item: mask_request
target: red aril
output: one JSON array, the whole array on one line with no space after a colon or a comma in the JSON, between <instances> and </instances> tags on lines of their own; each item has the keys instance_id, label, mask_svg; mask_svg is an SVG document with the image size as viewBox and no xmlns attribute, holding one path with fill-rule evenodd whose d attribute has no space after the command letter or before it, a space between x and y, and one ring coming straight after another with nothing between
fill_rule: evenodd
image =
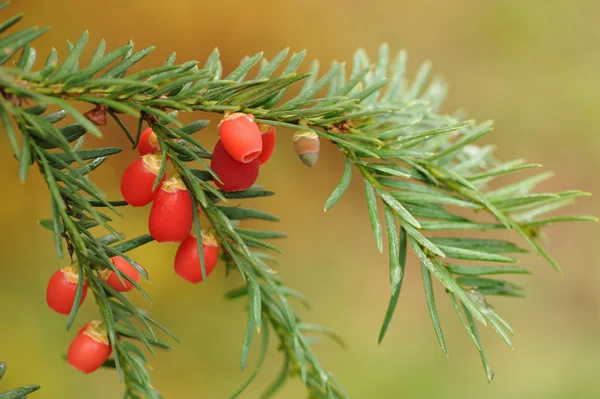
<instances>
[{"instance_id":1,"label":"red aril","mask_svg":"<svg viewBox=\"0 0 600 399\"><path fill-rule=\"evenodd\" d=\"M146 155L136 160L128 166L123 175L121 181L121 193L126 202L132 206L136 207L146 205L150 203L160 188L160 185L153 189L153 186L161 166L161 155ZM161 181L164 181L165 177L163 174Z\"/></svg>"},{"instance_id":2,"label":"red aril","mask_svg":"<svg viewBox=\"0 0 600 399\"><path fill-rule=\"evenodd\" d=\"M258 157L260 165L262 165L268 161L271 157L276 143L275 129L274 126L266 124L258 124L259 128L261 132L262 144L262 151Z\"/></svg>"},{"instance_id":3,"label":"red aril","mask_svg":"<svg viewBox=\"0 0 600 399\"><path fill-rule=\"evenodd\" d=\"M221 189L228 192L241 191L248 189L256 182L259 171L259 161L256 159L248 163L241 163L232 158L225 149L220 139L214 148L211 161L211 168L219 178L221 182L214 179L216 185Z\"/></svg>"},{"instance_id":4,"label":"red aril","mask_svg":"<svg viewBox=\"0 0 600 399\"><path fill-rule=\"evenodd\" d=\"M174 176L164 182L155 197L152 206L149 217L149 231L151 236L158 242L181 242L187 238L193 225L193 213L192 198L183 181L180 176Z\"/></svg>"},{"instance_id":5,"label":"red aril","mask_svg":"<svg viewBox=\"0 0 600 399\"><path fill-rule=\"evenodd\" d=\"M111 354L112 350L111 346L109 342L106 329L101 321L90 321L80 331L70 345L67 355L67 361L72 367L86 374L90 373L101 367Z\"/></svg>"},{"instance_id":6,"label":"red aril","mask_svg":"<svg viewBox=\"0 0 600 399\"><path fill-rule=\"evenodd\" d=\"M177 251L174 263L175 272L183 279L192 283L197 283L203 280L201 269L200 255L198 249L196 236L191 235L180 244ZM219 248L214 233L210 230L203 230L201 235L202 241L202 248L204 257L206 278L214 270L219 258Z\"/></svg>"},{"instance_id":7,"label":"red aril","mask_svg":"<svg viewBox=\"0 0 600 399\"><path fill-rule=\"evenodd\" d=\"M104 269L101 273L101 277L105 280L107 284L117 291L122 292L133 290L133 284L123 277L122 278L123 282L120 281L119 278L115 272L109 269ZM120 271L122 275L126 275L132 280L137 283L140 278L140 274L133 265L120 256L115 256L110 259L116 269Z\"/></svg>"},{"instance_id":8,"label":"red aril","mask_svg":"<svg viewBox=\"0 0 600 399\"><path fill-rule=\"evenodd\" d=\"M138 152L141 156L149 154L153 154L161 152L160 144L156 135L151 128L148 128L142 132L140 136L137 148Z\"/></svg>"},{"instance_id":9,"label":"red aril","mask_svg":"<svg viewBox=\"0 0 600 399\"><path fill-rule=\"evenodd\" d=\"M57 313L66 315L70 313L75 302L78 284L80 278L79 269L73 266L67 266L55 272L50 279L47 287L46 298L48 306ZM84 280L83 290L79 306L83 303L87 293L87 282Z\"/></svg>"},{"instance_id":10,"label":"red aril","mask_svg":"<svg viewBox=\"0 0 600 399\"><path fill-rule=\"evenodd\" d=\"M261 133L256 122L255 124L253 114L234 113L223 118L219 125L219 137L229 155L238 162L247 163L251 162L258 157L262 150L262 144Z\"/></svg>"}]
</instances>

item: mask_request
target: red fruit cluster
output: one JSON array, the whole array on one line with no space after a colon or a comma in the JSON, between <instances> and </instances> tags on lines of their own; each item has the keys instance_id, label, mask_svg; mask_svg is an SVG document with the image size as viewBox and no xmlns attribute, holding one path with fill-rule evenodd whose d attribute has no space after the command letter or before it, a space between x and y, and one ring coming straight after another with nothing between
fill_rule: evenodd
<instances>
[{"instance_id":1,"label":"red fruit cluster","mask_svg":"<svg viewBox=\"0 0 600 399\"><path fill-rule=\"evenodd\" d=\"M69 364L76 369L86 374L94 371L100 367L110 355L112 351L106 331L101 321L91 321L82 327L69 347L67 358ZM57 313L66 315L70 313L75 303L78 287L81 278L78 267L68 266L56 271L51 277L47 287L46 298L48 306ZM122 281L112 269L101 269L97 273L108 285L117 291L130 291L133 287L132 281L136 283L139 281L140 275L136 268L123 258L118 255L110 259L115 269L121 273ZM86 297L88 286L84 278L81 298L77 306L81 305Z\"/></svg>"},{"instance_id":2,"label":"red fruit cluster","mask_svg":"<svg viewBox=\"0 0 600 399\"><path fill-rule=\"evenodd\" d=\"M272 155L275 144L275 129L268 125L259 125L254 122L254 117L250 114L234 113L224 118L219 125L219 140L214 149L211 161L211 168L219 178L214 181L221 190L229 192L246 190L252 186L257 179L260 165L264 164Z\"/></svg>"},{"instance_id":3,"label":"red fruit cluster","mask_svg":"<svg viewBox=\"0 0 600 399\"><path fill-rule=\"evenodd\" d=\"M149 234L158 242L180 242L174 261L174 269L177 275L187 282L197 283L203 280L202 265L205 269L205 278L212 273L219 260L219 246L213 230L202 230L199 240L191 231L195 212L194 201L182 178L178 174L166 179L166 172L158 182L157 177L163 169L160 143L152 128L147 128L140 136L138 147L139 158L130 164L123 173L120 189L124 200L133 207L140 207L152 203L148 221ZM251 114L234 113L224 118L219 125L219 139L212 154L211 167L219 178L214 181L222 191L239 191L249 189L257 179L260 165L268 161L273 152L275 144L275 128L269 125L258 125ZM101 321L91 321L84 325L70 345L67 356L68 364L84 373L90 373L100 368L113 352L105 327ZM76 267L68 266L54 272L48 284L46 298L48 306L56 312L65 315L70 314L74 306L80 307L86 297L88 286L87 282ZM131 291L139 282L140 274L137 268L121 256L110 258L113 268L98 268L94 271L109 287L119 292ZM75 303L80 284L82 290L79 303Z\"/></svg>"}]
</instances>

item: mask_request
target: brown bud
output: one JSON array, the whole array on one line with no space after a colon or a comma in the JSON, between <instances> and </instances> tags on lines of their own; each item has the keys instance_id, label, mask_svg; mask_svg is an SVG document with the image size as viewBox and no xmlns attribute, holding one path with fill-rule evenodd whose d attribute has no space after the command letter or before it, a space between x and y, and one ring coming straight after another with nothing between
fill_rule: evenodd
<instances>
[{"instance_id":1,"label":"brown bud","mask_svg":"<svg viewBox=\"0 0 600 399\"><path fill-rule=\"evenodd\" d=\"M84 116L96 125L99 126L103 126L107 124L106 111L106 107L102 105L98 105L91 110L84 113Z\"/></svg>"},{"instance_id":2,"label":"brown bud","mask_svg":"<svg viewBox=\"0 0 600 399\"><path fill-rule=\"evenodd\" d=\"M309 167L313 167L316 163L318 159L320 148L320 141L318 135L311 131L297 131L293 137L293 144L296 152L304 164Z\"/></svg>"}]
</instances>

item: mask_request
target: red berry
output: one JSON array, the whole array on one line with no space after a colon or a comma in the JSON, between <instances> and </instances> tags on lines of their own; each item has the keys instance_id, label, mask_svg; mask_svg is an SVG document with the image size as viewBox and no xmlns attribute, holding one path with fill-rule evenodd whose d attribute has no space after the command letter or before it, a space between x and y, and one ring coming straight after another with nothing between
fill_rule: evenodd
<instances>
[{"instance_id":1,"label":"red berry","mask_svg":"<svg viewBox=\"0 0 600 399\"><path fill-rule=\"evenodd\" d=\"M180 176L174 176L163 183L153 202L149 217L149 231L151 236L158 242L180 242L186 239L189 234L193 224L192 203L192 198Z\"/></svg>"},{"instance_id":2,"label":"red berry","mask_svg":"<svg viewBox=\"0 0 600 399\"><path fill-rule=\"evenodd\" d=\"M134 207L143 206L149 204L159 190L160 185L153 190L153 186L161 166L161 155L145 155L139 158L129 165L122 176L121 185L121 192L123 197L127 203ZM164 181L165 177L164 174L161 181Z\"/></svg>"},{"instance_id":3,"label":"red berry","mask_svg":"<svg viewBox=\"0 0 600 399\"><path fill-rule=\"evenodd\" d=\"M268 161L273 153L276 141L275 130L273 126L265 124L258 124L259 128L261 132L262 144L262 151L258 158L260 165L262 165Z\"/></svg>"},{"instance_id":4,"label":"red berry","mask_svg":"<svg viewBox=\"0 0 600 399\"><path fill-rule=\"evenodd\" d=\"M105 328L102 322L98 321L91 321L83 327L70 345L67 355L67 360L70 365L76 369L86 374L90 373L98 369L107 359L110 355L112 351Z\"/></svg>"},{"instance_id":5,"label":"red berry","mask_svg":"<svg viewBox=\"0 0 600 399\"><path fill-rule=\"evenodd\" d=\"M133 284L124 278L122 283L116 273L110 269L106 269L101 272L101 276L107 283L111 287L117 291L123 292L132 290ZM140 278L140 274L133 265L132 265L123 258L119 256L115 256L110 259L116 269L120 271L122 275L126 275L137 283Z\"/></svg>"},{"instance_id":6,"label":"red berry","mask_svg":"<svg viewBox=\"0 0 600 399\"><path fill-rule=\"evenodd\" d=\"M259 160L256 159L248 163L242 163L237 161L230 156L225 149L220 139L214 148L211 161L211 168L222 182L215 180L215 184L221 189L228 192L238 191L242 191L251 187L257 179L259 171Z\"/></svg>"},{"instance_id":7,"label":"red berry","mask_svg":"<svg viewBox=\"0 0 600 399\"><path fill-rule=\"evenodd\" d=\"M47 305L57 313L66 315L70 313L75 301L79 278L79 272L78 268L72 266L68 266L56 271L52 276L49 281L46 294ZM87 293L87 282L84 280L83 290L79 306L83 303Z\"/></svg>"},{"instance_id":8,"label":"red berry","mask_svg":"<svg viewBox=\"0 0 600 399\"><path fill-rule=\"evenodd\" d=\"M202 276L200 259L196 237L191 235L180 244L177 251L174 264L176 273L183 279L192 283L197 283L203 280ZM213 232L206 230L202 230L202 247L204 256L206 277L208 277L215 267L219 258L219 248Z\"/></svg>"},{"instance_id":9,"label":"red berry","mask_svg":"<svg viewBox=\"0 0 600 399\"><path fill-rule=\"evenodd\" d=\"M153 154L161 152L160 144L156 135L151 128L148 128L142 132L140 136L137 148L138 152L141 156L149 154Z\"/></svg>"},{"instance_id":10,"label":"red berry","mask_svg":"<svg viewBox=\"0 0 600 399\"><path fill-rule=\"evenodd\" d=\"M261 133L251 114L235 113L224 118L219 125L219 137L222 142L224 147L231 157L239 162L246 163L251 162L259 156L262 150L262 144Z\"/></svg>"}]
</instances>

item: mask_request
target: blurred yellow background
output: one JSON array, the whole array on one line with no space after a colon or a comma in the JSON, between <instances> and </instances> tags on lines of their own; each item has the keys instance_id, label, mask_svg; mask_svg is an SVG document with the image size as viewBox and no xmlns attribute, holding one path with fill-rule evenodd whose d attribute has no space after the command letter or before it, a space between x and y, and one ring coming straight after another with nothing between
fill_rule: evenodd
<instances>
[{"instance_id":1,"label":"blurred yellow background","mask_svg":"<svg viewBox=\"0 0 600 399\"><path fill-rule=\"evenodd\" d=\"M307 0L232 2L134 0L58 1L15 1L1 16L2 20L23 10L27 14L23 26L52 25L53 29L35 43L42 61L52 45L65 55L66 39L73 41L87 28L94 46L104 37L112 50L132 38L138 48L156 44L157 48L142 65L148 67L159 65L171 51L177 51L179 61L204 60L215 46L220 48L225 71L231 71L243 56L264 50L268 58L287 45L295 51L307 48L310 59L318 58L327 66L333 59L349 61L355 48L364 47L374 56L380 43L387 40L393 50L408 49L412 74L424 59L432 59L435 72L443 74L451 88L445 112L464 106L472 118L496 120L496 131L485 140L498 144L498 154L505 158L525 157L555 171L555 178L542 187L549 190L576 189L599 192L600 140L597 119L600 60L600 2L585 0L562 1L520 0L393 1ZM279 195L251 203L282 217L275 229L287 231L280 273L288 284L308 295L314 310L303 314L308 321L326 324L343 334L350 347L343 351L327 340L315 347L323 364L334 373L354 398L600 398L600 385L597 374L600 369L600 268L593 252L600 236L597 224L568 224L548 229L549 247L566 271L562 278L533 254L521 260L535 274L518 279L530 293L526 300L497 298L494 302L517 332L512 352L488 329L483 332L488 358L497 375L492 385L487 383L476 351L446 300L440 295L441 320L451 353L449 362L438 347L425 304L417 265L412 258L397 311L383 345L377 346L377 337L389 295L387 259L377 252L369 230L362 185L357 181L333 211L323 215L322 206L343 170L342 156L328 145L315 169L306 169L294 156L286 131L280 131L275 158L262 170L259 182ZM0 360L8 362L8 373L0 385L0 392L21 384L38 383L43 387L33 398L119 398L123 390L112 370L82 376L61 360L74 333L64 333L65 320L45 307L46 282L54 270L65 264L55 256L51 234L36 223L50 215L48 195L40 177L33 169L27 184L21 186L7 140L3 134L0 161L4 187L0 219ZM167 398L227 398L250 374L239 372L239 358L246 320L243 302L227 302L222 294L239 283L239 278L225 279L222 267L204 285L192 286L178 279L171 270L175 246L152 244L131 254L148 270L153 283L143 283L155 303L148 306L135 292L131 297L172 330L183 343L152 361L154 383ZM112 199L119 196L118 182L122 169L137 156L126 150L91 176ZM260 376L241 398L256 398L279 369L281 357L272 349ZM147 208L131 210L116 224L131 237L146 232ZM113 122L105 128L105 141L89 140L86 145L129 145ZM600 215L597 196L578 201L572 213ZM306 397L300 382L294 379L276 397L290 399ZM77 325L98 315L90 299L82 307ZM206 143L215 143L214 123L199 136Z\"/></svg>"}]
</instances>

